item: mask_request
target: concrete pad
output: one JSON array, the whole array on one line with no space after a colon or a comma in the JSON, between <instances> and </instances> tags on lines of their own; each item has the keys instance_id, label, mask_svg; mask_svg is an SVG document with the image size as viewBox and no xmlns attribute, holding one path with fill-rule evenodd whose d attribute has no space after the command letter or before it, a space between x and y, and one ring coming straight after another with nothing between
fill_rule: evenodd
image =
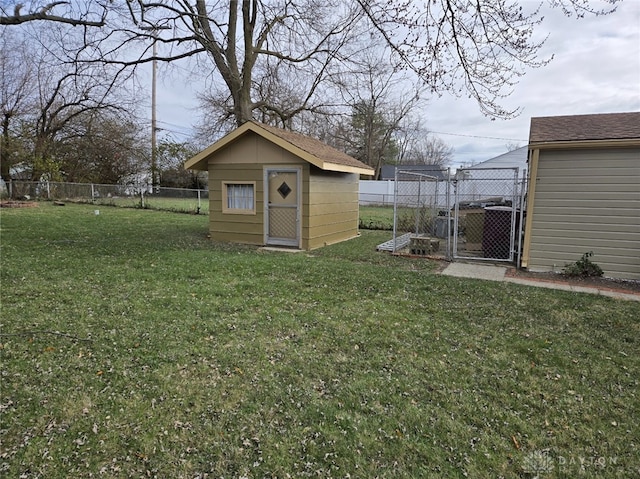
<instances>
[{"instance_id":1,"label":"concrete pad","mask_svg":"<svg viewBox=\"0 0 640 479\"><path fill-rule=\"evenodd\" d=\"M551 282L526 279L506 275L508 267L485 264L455 262L449 264L440 274L454 277L469 278L508 282L523 285L581 293L595 294L623 300L637 301L640 302L640 294L630 292L616 291L585 286L573 285L556 281Z\"/></svg>"},{"instance_id":2,"label":"concrete pad","mask_svg":"<svg viewBox=\"0 0 640 479\"><path fill-rule=\"evenodd\" d=\"M277 247L265 246L258 249L261 251L280 252L295 253L299 253L304 251L305 250L289 247L291 248L283 247Z\"/></svg>"},{"instance_id":3,"label":"concrete pad","mask_svg":"<svg viewBox=\"0 0 640 479\"><path fill-rule=\"evenodd\" d=\"M504 281L507 269L506 267L482 264L475 264L469 263L455 262L448 265L442 272L443 275L456 277L471 278L498 281Z\"/></svg>"},{"instance_id":4,"label":"concrete pad","mask_svg":"<svg viewBox=\"0 0 640 479\"><path fill-rule=\"evenodd\" d=\"M623 300L636 301L640 302L640 294L629 293L618 291L613 291L591 287L579 286L555 282L551 282L528 280L523 278L505 277L505 282L507 282L535 287L560 290L574 292L600 295Z\"/></svg>"},{"instance_id":5,"label":"concrete pad","mask_svg":"<svg viewBox=\"0 0 640 479\"><path fill-rule=\"evenodd\" d=\"M626 293L621 292L604 290L600 290L599 292L601 295L617 299L640 302L640 294Z\"/></svg>"},{"instance_id":6,"label":"concrete pad","mask_svg":"<svg viewBox=\"0 0 640 479\"><path fill-rule=\"evenodd\" d=\"M552 282L536 281L518 278L506 277L505 280L507 282L524 285L543 288L560 290L569 291L575 291L571 285L557 282Z\"/></svg>"}]
</instances>

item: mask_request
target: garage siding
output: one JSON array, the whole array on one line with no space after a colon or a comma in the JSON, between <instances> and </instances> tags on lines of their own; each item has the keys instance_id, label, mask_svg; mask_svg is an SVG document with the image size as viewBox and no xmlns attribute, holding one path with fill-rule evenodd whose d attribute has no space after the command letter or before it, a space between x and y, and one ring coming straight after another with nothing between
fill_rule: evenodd
<instances>
[{"instance_id":1,"label":"garage siding","mask_svg":"<svg viewBox=\"0 0 640 479\"><path fill-rule=\"evenodd\" d=\"M533 209L531 242L528 266L531 271L561 271L565 265L577 261L585 252L594 251L593 261L603 268L605 276L628 279L640 279L640 148L619 148L594 150L579 149L569 150L540 150Z\"/></svg>"}]
</instances>

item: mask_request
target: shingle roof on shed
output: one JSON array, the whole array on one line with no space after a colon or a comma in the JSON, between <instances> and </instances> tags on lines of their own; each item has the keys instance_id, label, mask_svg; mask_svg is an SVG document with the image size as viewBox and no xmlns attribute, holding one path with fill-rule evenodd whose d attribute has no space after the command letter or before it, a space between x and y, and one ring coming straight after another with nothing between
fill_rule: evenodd
<instances>
[{"instance_id":1,"label":"shingle roof on shed","mask_svg":"<svg viewBox=\"0 0 640 479\"><path fill-rule=\"evenodd\" d=\"M307 136L288 130L278 128L263 124L259 124L259 126L297 147L313 155L330 163L344 165L359 168L371 168L360 161L312 137Z\"/></svg>"},{"instance_id":2,"label":"shingle roof on shed","mask_svg":"<svg viewBox=\"0 0 640 479\"><path fill-rule=\"evenodd\" d=\"M628 112L624 113L615 113L580 115L544 117L533 117L531 121L529 143L542 143L571 141L606 140L640 139L640 112Z\"/></svg>"},{"instance_id":3,"label":"shingle roof on shed","mask_svg":"<svg viewBox=\"0 0 640 479\"><path fill-rule=\"evenodd\" d=\"M186 161L185 169L206 169L206 159L226 145L242 136L249 131L251 131L276 144L316 166L324 170L373 175L375 171L367 165L352 157L316 139L294 132L266 125L258 122L251 121L244 124L192 158Z\"/></svg>"}]
</instances>

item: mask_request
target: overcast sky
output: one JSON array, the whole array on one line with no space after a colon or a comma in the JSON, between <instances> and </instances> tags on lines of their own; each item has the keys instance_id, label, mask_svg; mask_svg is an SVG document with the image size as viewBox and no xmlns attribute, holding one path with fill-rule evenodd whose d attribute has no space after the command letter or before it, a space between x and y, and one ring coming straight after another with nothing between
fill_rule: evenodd
<instances>
[{"instance_id":1,"label":"overcast sky","mask_svg":"<svg viewBox=\"0 0 640 479\"><path fill-rule=\"evenodd\" d=\"M453 166L484 161L507 151L506 144L516 143L524 147L527 142L531 117L633 111L640 111L640 0L624 0L613 14L602 17L590 16L584 19L566 18L559 9L548 12L544 22L539 28L538 35L550 35L540 55L544 58L554 55L553 61L545 67L529 71L502 104L510 109L523 108L520 116L511 120L490 120L483 116L474 101L447 95L430 100L424 112L428 128L455 149ZM183 80L164 80L158 86L158 126L169 130L177 140L184 139L198 116L193 109L197 103L193 85Z\"/></svg>"}]
</instances>

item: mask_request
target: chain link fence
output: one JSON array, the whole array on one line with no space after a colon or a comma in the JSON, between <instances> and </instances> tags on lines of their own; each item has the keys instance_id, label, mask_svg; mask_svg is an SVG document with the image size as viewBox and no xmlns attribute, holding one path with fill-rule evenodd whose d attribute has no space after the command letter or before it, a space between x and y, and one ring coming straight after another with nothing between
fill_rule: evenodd
<instances>
[{"instance_id":1,"label":"chain link fence","mask_svg":"<svg viewBox=\"0 0 640 479\"><path fill-rule=\"evenodd\" d=\"M457 258L513 262L519 250L520 228L523 211L522 205L524 189L524 180L519 180L519 168L458 169L453 180L454 200L452 257Z\"/></svg>"},{"instance_id":2,"label":"chain link fence","mask_svg":"<svg viewBox=\"0 0 640 479\"><path fill-rule=\"evenodd\" d=\"M145 185L116 185L54 182L43 181L39 182L16 180L12 180L2 185L2 196L12 200L44 200L83 203L90 203L96 205L102 205L163 210L199 214L207 214L209 209L208 190L202 189L197 190L176 188L160 187L152 188Z\"/></svg>"},{"instance_id":3,"label":"chain link fence","mask_svg":"<svg viewBox=\"0 0 640 479\"><path fill-rule=\"evenodd\" d=\"M514 262L520 250L521 228L524 216L525 173L519 178L519 168L479 169L459 169L453 177L448 170L437 177L409 170L396 169L394 199L394 219L392 239L378 246L378 250L388 251L401 254L441 257L449 259L470 259Z\"/></svg>"},{"instance_id":4,"label":"chain link fence","mask_svg":"<svg viewBox=\"0 0 640 479\"><path fill-rule=\"evenodd\" d=\"M390 240L378 246L378 250L407 254L455 259L469 259L503 261L514 261L520 250L521 231L524 221L525 171L520 179L518 168L486 169L461 169L452 177L449 170L444 170L437 175L397 168L394 181L389 181L386 188L393 190L392 195L384 191L382 201L376 201L373 195L360 200L366 205L379 205L381 209L393 208L393 232ZM209 214L208 190L201 190L159 187L154 188L144 185L115 185L12 180L0 185L1 197L16 200L43 200L163 210L199 214Z\"/></svg>"},{"instance_id":5,"label":"chain link fence","mask_svg":"<svg viewBox=\"0 0 640 479\"><path fill-rule=\"evenodd\" d=\"M378 246L379 250L421 255L426 256L446 256L449 248L449 235L446 228L450 220L449 193L449 170L444 170L439 176L403 169L396 169L394 184L394 211L393 236L390 241Z\"/></svg>"}]
</instances>

